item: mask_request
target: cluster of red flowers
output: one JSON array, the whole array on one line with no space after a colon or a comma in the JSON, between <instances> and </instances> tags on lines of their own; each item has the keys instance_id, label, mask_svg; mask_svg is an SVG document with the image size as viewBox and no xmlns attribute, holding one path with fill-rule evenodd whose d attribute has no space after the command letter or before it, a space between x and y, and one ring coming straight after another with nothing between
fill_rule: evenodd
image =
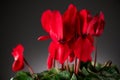
<instances>
[{"instance_id":1,"label":"cluster of red flowers","mask_svg":"<svg viewBox=\"0 0 120 80\"><path fill-rule=\"evenodd\" d=\"M49 70L53 65L55 60L57 60L60 64L64 64L67 59L69 62L73 62L76 58L77 59L84 62L91 61L91 53L93 52L94 48L94 36L100 36L102 33L104 29L104 16L102 12L99 12L101 13L94 16L92 16L88 10L84 9L83 9L79 11L76 8L73 4L70 4L68 8L62 16L58 10L52 10L54 11L48 10L47 10L44 12L43 13L41 19L42 26L49 35L43 36L41 36L37 39L40 40L46 40L50 38L52 39L52 41L49 46L48 51L49 49L48 61L47 61ZM17 71L21 70L24 66L24 64L25 62L28 66L29 67L28 63L26 62L23 55L24 48L21 44L14 48L12 54L15 60L12 67L13 71Z\"/></svg>"},{"instance_id":2,"label":"cluster of red flowers","mask_svg":"<svg viewBox=\"0 0 120 80\"><path fill-rule=\"evenodd\" d=\"M76 8L73 4L70 4L68 8L63 15L57 10L52 10L54 11L48 10L47 10L44 12L43 13L41 19L42 26L44 29L49 35L45 36L41 36L37 39L40 40L45 40L49 38L53 39L49 46L49 51L48 62L48 68L51 68L53 64L53 61L56 60L61 64L65 64L64 63L67 59L71 62L72 62L76 59L75 58L79 59L79 60L84 62L89 61L91 61L91 54L94 49L94 41L93 37L95 36L99 36L102 34L104 27L104 14L101 12L98 14L94 16L92 16L88 10L84 9L83 9L79 11Z\"/></svg>"}]
</instances>

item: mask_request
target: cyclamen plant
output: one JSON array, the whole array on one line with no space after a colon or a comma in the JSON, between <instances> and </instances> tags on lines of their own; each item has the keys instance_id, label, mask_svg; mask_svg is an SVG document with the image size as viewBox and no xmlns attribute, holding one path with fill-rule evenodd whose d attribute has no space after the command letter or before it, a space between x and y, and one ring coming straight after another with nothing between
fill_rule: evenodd
<instances>
[{"instance_id":1,"label":"cyclamen plant","mask_svg":"<svg viewBox=\"0 0 120 80\"><path fill-rule=\"evenodd\" d=\"M30 72L30 73L21 72L21 74L19 71L18 76L25 74L24 75L24 77L29 75L29 80L74 80L99 80L107 80L98 77L99 79L94 75L92 73L96 74L99 72L104 70L104 68L108 67L108 69L111 65L111 61L109 61L103 66L100 64L96 63L97 55L97 40L96 38L100 36L103 32L105 23L104 18L104 14L101 12L93 17L87 9L83 9L79 11L77 9L73 4L71 4L67 7L69 8L62 14L57 10L47 10L43 12L41 19L41 23L43 28L48 34L49 35L46 35L38 37L38 41L50 39L53 41L51 41L49 46L48 49L49 54L48 55L47 64L48 70L44 72L39 74L35 73L34 72L28 63L25 59L24 55L23 57L24 48L21 44L17 45L17 47L13 49L12 55L13 55L15 61L14 62L12 66L12 70L16 72L21 70L24 68L24 64L26 64L27 65ZM87 74L94 76L95 76L94 79L90 78L90 79L85 78L86 73ZM92 59L91 55L94 50L95 56L94 60L93 62ZM24 79L25 78L17 79L19 78L14 78L14 80L28 80L28 78ZM115 70L116 71L118 75L119 73L119 71L116 67ZM55 76L55 75L59 75L56 77L48 77L48 76L52 76L52 74ZM61 67L58 67L57 65L58 63L61 64ZM120 74L119 77L118 79L120 80ZM94 63L92 65L91 61L92 62ZM90 70L87 69L90 68Z\"/></svg>"}]
</instances>

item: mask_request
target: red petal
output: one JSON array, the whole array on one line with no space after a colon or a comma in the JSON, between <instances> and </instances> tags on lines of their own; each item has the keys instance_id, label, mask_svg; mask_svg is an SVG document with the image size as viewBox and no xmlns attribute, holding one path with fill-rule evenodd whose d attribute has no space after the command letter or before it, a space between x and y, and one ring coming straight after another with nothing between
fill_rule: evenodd
<instances>
[{"instance_id":1,"label":"red petal","mask_svg":"<svg viewBox=\"0 0 120 80\"><path fill-rule=\"evenodd\" d=\"M48 35L44 36L37 37L39 38L36 40L46 40L50 38L50 36Z\"/></svg>"},{"instance_id":2,"label":"red petal","mask_svg":"<svg viewBox=\"0 0 120 80\"><path fill-rule=\"evenodd\" d=\"M99 25L96 31L96 36L100 36L103 32L105 23L104 19L104 15L101 11L99 17Z\"/></svg>"},{"instance_id":3,"label":"red petal","mask_svg":"<svg viewBox=\"0 0 120 80\"><path fill-rule=\"evenodd\" d=\"M58 45L54 42L52 41L49 46L48 50L50 54L51 57L55 59L58 59L57 53L58 47L57 49Z\"/></svg>"},{"instance_id":4,"label":"red petal","mask_svg":"<svg viewBox=\"0 0 120 80\"><path fill-rule=\"evenodd\" d=\"M95 36L99 36L103 33L105 21L104 23L104 14L101 12L99 16L97 15L92 19L89 25L89 30L88 31L90 32L87 32L91 35Z\"/></svg>"},{"instance_id":5,"label":"red petal","mask_svg":"<svg viewBox=\"0 0 120 80\"><path fill-rule=\"evenodd\" d=\"M87 34L88 25L90 21L92 18L88 10L84 9L80 11L80 17L82 30L82 34Z\"/></svg>"},{"instance_id":6,"label":"red petal","mask_svg":"<svg viewBox=\"0 0 120 80\"><path fill-rule=\"evenodd\" d=\"M74 52L76 57L80 60L81 58L82 50L83 46L82 48L83 42L83 41L81 37L79 37L74 44Z\"/></svg>"},{"instance_id":7,"label":"red petal","mask_svg":"<svg viewBox=\"0 0 120 80\"><path fill-rule=\"evenodd\" d=\"M95 35L96 30L98 25L98 16L95 16L90 22L88 26L88 28L87 33L91 35Z\"/></svg>"},{"instance_id":8,"label":"red petal","mask_svg":"<svg viewBox=\"0 0 120 80\"><path fill-rule=\"evenodd\" d=\"M18 45L17 46L17 47L13 49L12 55L13 55L15 61L14 62L12 66L12 70L14 71L18 71L22 69L23 69L24 65L24 60L23 55L24 47L20 44Z\"/></svg>"},{"instance_id":9,"label":"red petal","mask_svg":"<svg viewBox=\"0 0 120 80\"><path fill-rule=\"evenodd\" d=\"M68 57L70 53L70 50L66 44L65 45L61 45L61 43L58 47L58 54L57 54L59 58L59 61L62 65Z\"/></svg>"},{"instance_id":10,"label":"red petal","mask_svg":"<svg viewBox=\"0 0 120 80\"><path fill-rule=\"evenodd\" d=\"M24 68L24 62L23 58L21 58L15 61L14 62L12 65L12 70L15 72L20 70Z\"/></svg>"},{"instance_id":11,"label":"red petal","mask_svg":"<svg viewBox=\"0 0 120 80\"><path fill-rule=\"evenodd\" d=\"M46 32L49 32L50 31L51 21L52 17L52 13L51 10L45 10L47 11L43 12L41 19L41 23L43 28L44 28Z\"/></svg>"},{"instance_id":12,"label":"red petal","mask_svg":"<svg viewBox=\"0 0 120 80\"><path fill-rule=\"evenodd\" d=\"M63 15L63 22L64 26L63 31L64 29L63 35L65 40L68 41L75 35L75 29L76 21L77 15L76 17L77 13L77 10L75 6L71 4L70 4L68 8L64 14Z\"/></svg>"},{"instance_id":13,"label":"red petal","mask_svg":"<svg viewBox=\"0 0 120 80\"><path fill-rule=\"evenodd\" d=\"M48 70L49 69L53 68L52 67L53 62L53 58L50 56L48 56L47 63Z\"/></svg>"},{"instance_id":14,"label":"red petal","mask_svg":"<svg viewBox=\"0 0 120 80\"><path fill-rule=\"evenodd\" d=\"M81 35L81 26L80 17L78 13L77 12L75 24L75 29L77 30L75 30L78 35Z\"/></svg>"},{"instance_id":15,"label":"red petal","mask_svg":"<svg viewBox=\"0 0 120 80\"><path fill-rule=\"evenodd\" d=\"M61 13L60 15L59 11L53 11L52 22L52 24L50 28L50 35L53 40L57 42L59 40L63 39L63 27Z\"/></svg>"},{"instance_id":16,"label":"red petal","mask_svg":"<svg viewBox=\"0 0 120 80\"><path fill-rule=\"evenodd\" d=\"M83 46L82 44L83 49L82 47L81 61L86 62L91 60L91 53L93 52L94 48L93 44L90 42L88 38L87 38L83 40Z\"/></svg>"},{"instance_id":17,"label":"red petal","mask_svg":"<svg viewBox=\"0 0 120 80\"><path fill-rule=\"evenodd\" d=\"M74 52L70 53L70 54L68 58L70 62L73 62L75 58Z\"/></svg>"}]
</instances>

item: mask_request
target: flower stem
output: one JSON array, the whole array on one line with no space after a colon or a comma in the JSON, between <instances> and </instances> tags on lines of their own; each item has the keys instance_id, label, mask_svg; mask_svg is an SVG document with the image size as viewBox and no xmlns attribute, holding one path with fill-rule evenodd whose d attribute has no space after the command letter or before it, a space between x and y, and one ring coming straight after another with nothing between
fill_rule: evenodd
<instances>
[{"instance_id":1,"label":"flower stem","mask_svg":"<svg viewBox=\"0 0 120 80\"><path fill-rule=\"evenodd\" d=\"M96 66L97 58L97 38L95 38L95 48L94 59L94 68Z\"/></svg>"},{"instance_id":2,"label":"flower stem","mask_svg":"<svg viewBox=\"0 0 120 80\"><path fill-rule=\"evenodd\" d=\"M76 73L76 69L77 59L75 56L74 68L74 73Z\"/></svg>"},{"instance_id":3,"label":"flower stem","mask_svg":"<svg viewBox=\"0 0 120 80\"><path fill-rule=\"evenodd\" d=\"M64 64L65 63L61 64L61 68L63 71L64 67Z\"/></svg>"},{"instance_id":4,"label":"flower stem","mask_svg":"<svg viewBox=\"0 0 120 80\"><path fill-rule=\"evenodd\" d=\"M28 68L29 71L32 76L34 73L33 69L31 67L28 63L24 57L24 62Z\"/></svg>"},{"instance_id":5,"label":"flower stem","mask_svg":"<svg viewBox=\"0 0 120 80\"><path fill-rule=\"evenodd\" d=\"M77 59L76 72L75 70L76 74L78 74L80 66L80 60Z\"/></svg>"},{"instance_id":6,"label":"flower stem","mask_svg":"<svg viewBox=\"0 0 120 80\"><path fill-rule=\"evenodd\" d=\"M66 62L66 68L68 72L70 70L68 62L68 58Z\"/></svg>"},{"instance_id":7,"label":"flower stem","mask_svg":"<svg viewBox=\"0 0 120 80\"><path fill-rule=\"evenodd\" d=\"M53 61L53 68L55 68L56 62L54 58Z\"/></svg>"}]
</instances>

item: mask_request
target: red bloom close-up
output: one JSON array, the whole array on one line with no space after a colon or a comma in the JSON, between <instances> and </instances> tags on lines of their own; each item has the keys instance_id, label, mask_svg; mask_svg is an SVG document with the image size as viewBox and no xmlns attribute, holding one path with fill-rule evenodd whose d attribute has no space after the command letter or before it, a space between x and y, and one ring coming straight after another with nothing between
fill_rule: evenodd
<instances>
[{"instance_id":1,"label":"red bloom close-up","mask_svg":"<svg viewBox=\"0 0 120 80\"><path fill-rule=\"evenodd\" d=\"M24 68L24 59L23 55L24 47L20 44L18 45L13 49L12 56L14 57L14 61L12 66L12 70L15 71L15 72L20 70Z\"/></svg>"}]
</instances>

